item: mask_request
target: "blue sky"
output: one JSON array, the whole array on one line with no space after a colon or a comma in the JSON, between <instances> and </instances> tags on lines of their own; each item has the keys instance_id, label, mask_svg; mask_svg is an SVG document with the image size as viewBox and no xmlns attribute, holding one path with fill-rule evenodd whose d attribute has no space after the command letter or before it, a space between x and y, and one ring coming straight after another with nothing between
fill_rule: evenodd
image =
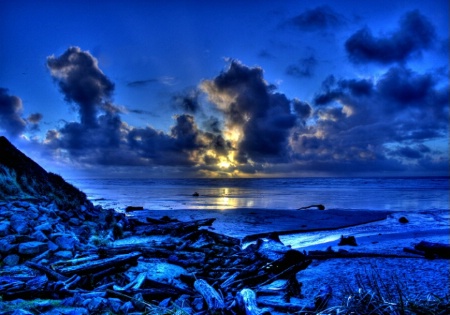
<instances>
[{"instance_id":1,"label":"blue sky","mask_svg":"<svg viewBox=\"0 0 450 315\"><path fill-rule=\"evenodd\" d=\"M448 1L338 1L53 1L1 1L0 6L0 133L50 170L69 176L136 176L159 177L201 176L214 177L295 176L448 175L449 69Z\"/></svg>"}]
</instances>

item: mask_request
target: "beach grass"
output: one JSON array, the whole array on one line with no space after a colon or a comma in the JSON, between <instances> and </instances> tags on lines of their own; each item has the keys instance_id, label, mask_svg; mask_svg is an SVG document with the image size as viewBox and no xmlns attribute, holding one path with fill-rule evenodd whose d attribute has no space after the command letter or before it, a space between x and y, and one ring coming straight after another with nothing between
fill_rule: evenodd
<instances>
[{"instance_id":1,"label":"beach grass","mask_svg":"<svg viewBox=\"0 0 450 315\"><path fill-rule=\"evenodd\" d=\"M439 297L431 293L420 295L412 295L408 293L408 287L398 276L394 275L389 279L381 277L379 272L375 268L356 275L356 285L346 285L344 291L342 305L331 307L317 314L324 315L342 315L359 314L382 315L441 315L450 314L450 296ZM442 285L448 285L443 282Z\"/></svg>"}]
</instances>

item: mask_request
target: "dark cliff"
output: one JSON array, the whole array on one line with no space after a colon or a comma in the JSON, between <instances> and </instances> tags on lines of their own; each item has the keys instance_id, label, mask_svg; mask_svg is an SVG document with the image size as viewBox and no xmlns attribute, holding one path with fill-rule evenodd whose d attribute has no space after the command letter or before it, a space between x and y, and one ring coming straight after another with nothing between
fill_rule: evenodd
<instances>
[{"instance_id":1,"label":"dark cliff","mask_svg":"<svg viewBox=\"0 0 450 315\"><path fill-rule=\"evenodd\" d=\"M0 136L0 200L7 200L25 198L33 198L41 200L46 200L55 202L59 206L65 208L73 208L82 205L91 205L87 199L85 194L72 185L68 183L59 175L48 172L14 146L4 136Z\"/></svg>"}]
</instances>

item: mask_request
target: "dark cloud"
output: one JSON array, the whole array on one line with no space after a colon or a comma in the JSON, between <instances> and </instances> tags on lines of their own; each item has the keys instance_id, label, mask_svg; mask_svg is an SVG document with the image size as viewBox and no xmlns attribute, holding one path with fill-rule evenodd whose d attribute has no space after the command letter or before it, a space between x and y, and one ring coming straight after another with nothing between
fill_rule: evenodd
<instances>
[{"instance_id":1,"label":"dark cloud","mask_svg":"<svg viewBox=\"0 0 450 315\"><path fill-rule=\"evenodd\" d=\"M263 72L261 68L249 68L233 60L228 69L212 80L206 81L202 85L210 100L224 114L226 127L230 130L240 133L240 137L237 147L237 158L240 163L245 163L249 160L256 162L270 161L275 162L286 160L288 153L288 140L290 130L297 124L297 116L291 112L291 101L287 99L285 95L274 92L274 87L266 83L263 77Z\"/></svg>"},{"instance_id":2,"label":"dark cloud","mask_svg":"<svg viewBox=\"0 0 450 315\"><path fill-rule=\"evenodd\" d=\"M316 58L314 56L310 56L310 57L299 60L298 64L289 65L286 70L287 74L295 77L304 78L309 78L313 76L314 74L315 66L316 68L318 62Z\"/></svg>"},{"instance_id":3,"label":"dark cloud","mask_svg":"<svg viewBox=\"0 0 450 315\"><path fill-rule=\"evenodd\" d=\"M310 104L306 102L301 101L297 99L293 100L293 105L294 111L298 114L300 118L304 121L310 117L312 113L312 108Z\"/></svg>"},{"instance_id":4,"label":"dark cloud","mask_svg":"<svg viewBox=\"0 0 450 315\"><path fill-rule=\"evenodd\" d=\"M305 11L299 15L291 19L288 23L303 31L311 32L318 31L331 30L341 26L345 24L346 22L344 17L336 12L328 6L319 6L319 7Z\"/></svg>"},{"instance_id":5,"label":"dark cloud","mask_svg":"<svg viewBox=\"0 0 450 315\"><path fill-rule=\"evenodd\" d=\"M393 152L390 154L405 158L410 159L419 159L423 157L423 153L418 149L412 148L408 146L404 146L406 147L401 147L397 149Z\"/></svg>"},{"instance_id":6,"label":"dark cloud","mask_svg":"<svg viewBox=\"0 0 450 315\"><path fill-rule=\"evenodd\" d=\"M379 169L394 171L412 170L412 166L404 161L424 159L431 154L430 149L424 142L431 140L441 140L448 136L448 90L443 88L434 73L418 73L402 67L392 67L375 82L364 79L337 79L333 77L327 78L322 86L322 92L315 96L316 109L313 116L315 123L295 132L291 141L296 161L302 161L309 166L316 165L325 171L327 164L336 166L335 173L339 170ZM443 157L445 153L438 150L432 154ZM434 160L427 160L429 166ZM391 149L395 143L397 148Z\"/></svg>"},{"instance_id":7,"label":"dark cloud","mask_svg":"<svg viewBox=\"0 0 450 315\"><path fill-rule=\"evenodd\" d=\"M97 117L99 106L109 99L114 89L114 85L103 73L98 67L97 61L88 51L82 51L77 47L70 47L59 57L51 56L47 58L47 65L53 78L57 83L66 100L77 104L82 124L86 127L93 127L97 125Z\"/></svg>"},{"instance_id":8,"label":"dark cloud","mask_svg":"<svg viewBox=\"0 0 450 315\"><path fill-rule=\"evenodd\" d=\"M30 131L39 131L40 129L39 124L43 117L44 116L40 113L36 113L32 114L27 118L26 119L27 124Z\"/></svg>"},{"instance_id":9,"label":"dark cloud","mask_svg":"<svg viewBox=\"0 0 450 315\"><path fill-rule=\"evenodd\" d=\"M8 90L4 88L0 88L0 131L1 131L13 137L18 136L25 130L27 125L26 121L22 117L23 107L21 99L15 96L8 94Z\"/></svg>"},{"instance_id":10,"label":"dark cloud","mask_svg":"<svg viewBox=\"0 0 450 315\"><path fill-rule=\"evenodd\" d=\"M222 124L218 118L213 116L208 117L203 123L203 125L204 129L208 132L215 133L221 133L222 131Z\"/></svg>"},{"instance_id":11,"label":"dark cloud","mask_svg":"<svg viewBox=\"0 0 450 315\"><path fill-rule=\"evenodd\" d=\"M269 50L265 49L261 50L258 54L259 57L263 58L270 59L274 58L274 56Z\"/></svg>"},{"instance_id":12,"label":"dark cloud","mask_svg":"<svg viewBox=\"0 0 450 315\"><path fill-rule=\"evenodd\" d=\"M35 114L31 114L27 119L28 122L35 124L37 124L42 120L43 116L41 113L33 113Z\"/></svg>"},{"instance_id":13,"label":"dark cloud","mask_svg":"<svg viewBox=\"0 0 450 315\"><path fill-rule=\"evenodd\" d=\"M147 115L155 117L159 117L160 116L150 111L138 109L127 109L128 112L140 115Z\"/></svg>"},{"instance_id":14,"label":"dark cloud","mask_svg":"<svg viewBox=\"0 0 450 315\"><path fill-rule=\"evenodd\" d=\"M129 87L141 87L149 85L150 84L157 83L160 81L157 79L147 79L145 80L139 80L128 82L126 85Z\"/></svg>"},{"instance_id":15,"label":"dark cloud","mask_svg":"<svg viewBox=\"0 0 450 315\"><path fill-rule=\"evenodd\" d=\"M368 27L359 30L346 41L345 46L351 61L356 63L375 62L386 64L394 62L405 62L406 60L419 54L425 49L430 48L436 37L434 28L430 21L418 11L411 11L401 18L399 27L397 30L386 36L375 37Z\"/></svg>"},{"instance_id":16,"label":"dark cloud","mask_svg":"<svg viewBox=\"0 0 450 315\"><path fill-rule=\"evenodd\" d=\"M199 99L200 91L196 89L192 89L190 90L189 90L174 96L173 99L173 105L175 109L180 110L186 113L191 113L193 114L199 112L201 109L201 105L199 101Z\"/></svg>"},{"instance_id":17,"label":"dark cloud","mask_svg":"<svg viewBox=\"0 0 450 315\"><path fill-rule=\"evenodd\" d=\"M313 106L303 100L289 99L264 80L263 69L256 67L248 67L236 61L231 61L228 68L212 79L203 81L198 89L185 91L176 95L173 99L181 113L175 116L173 125L167 133L148 126L142 128L130 126L121 120L121 115L128 112L145 113L138 110L128 110L110 103L104 93L92 104L95 109L95 124L87 124L82 118L80 122L64 122L60 128L48 131L45 142L46 146L56 154L64 154L64 158L83 165L124 167L128 166L149 167L156 171L169 168L181 175L188 173L192 175L263 174L322 172L326 174L356 174L369 171L404 172L412 168L442 170L446 156L438 149L431 150L426 141L448 137L448 112L449 92L440 73L418 73L403 67L393 67L375 80L365 79L327 77L322 84L320 92L315 95ZM21 107L15 103L17 109L12 111L19 118ZM70 68L59 73L69 76L74 69ZM8 108L14 107L8 95ZM40 121L38 115L28 121ZM201 118L198 125L195 114Z\"/></svg>"}]
</instances>

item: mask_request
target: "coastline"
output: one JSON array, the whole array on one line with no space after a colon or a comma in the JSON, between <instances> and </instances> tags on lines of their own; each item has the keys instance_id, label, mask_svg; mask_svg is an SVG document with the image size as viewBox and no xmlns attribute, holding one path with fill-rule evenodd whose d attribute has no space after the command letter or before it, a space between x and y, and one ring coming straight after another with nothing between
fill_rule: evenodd
<instances>
[{"instance_id":1,"label":"coastline","mask_svg":"<svg viewBox=\"0 0 450 315\"><path fill-rule=\"evenodd\" d=\"M375 211L363 210L359 211L349 210L280 210L239 208L234 209L222 210L193 210L189 209L181 210L147 210L132 212L128 215L139 217L143 217L160 218L166 215L172 218L182 221L186 221L212 218L216 219L211 229L218 233L242 239L244 241L251 241L274 232L280 235L294 234L317 231L329 231L384 220L392 212L386 211Z\"/></svg>"},{"instance_id":2,"label":"coastline","mask_svg":"<svg viewBox=\"0 0 450 315\"><path fill-rule=\"evenodd\" d=\"M422 241L428 241L450 245L449 212L445 210L408 212L394 212L339 210L300 210L281 210L235 209L234 211L226 210L152 210L146 210L142 212L153 218L159 218L165 215L182 220L192 220L216 217L217 218L210 230L251 241L259 236L264 237L272 232L278 232L283 243L291 248L307 252L317 250L324 251L331 249L335 251L342 249L351 253L363 253L399 256L398 258L369 257L315 260L311 266L297 274L297 280L303 284L303 298L296 301L301 304L313 303L316 294L324 285L330 285L333 291L329 306L343 305L349 288L356 290L361 284L358 279L376 277L387 283L398 281L404 288L406 295L426 300L432 294L442 297L450 295L450 268L446 259L429 260L419 256L409 255L402 250L406 247L412 247ZM354 235L358 246L337 246L341 235ZM400 217L408 217L409 223L399 223ZM270 301L270 297L262 297L262 301Z\"/></svg>"}]
</instances>

